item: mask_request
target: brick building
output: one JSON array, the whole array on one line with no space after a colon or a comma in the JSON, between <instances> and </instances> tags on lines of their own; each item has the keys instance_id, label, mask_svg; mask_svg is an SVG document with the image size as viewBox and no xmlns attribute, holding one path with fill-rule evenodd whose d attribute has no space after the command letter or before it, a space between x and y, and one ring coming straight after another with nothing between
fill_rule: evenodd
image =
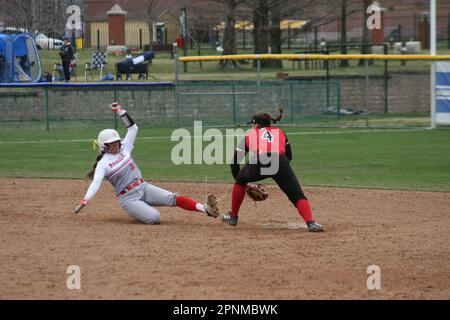
<instances>
[{"instance_id":1,"label":"brick building","mask_svg":"<svg viewBox=\"0 0 450 320\"><path fill-rule=\"evenodd\" d=\"M394 41L403 40L417 39L419 35L419 26L421 19L424 19L424 12L429 12L429 0L379 0L380 5L386 9L385 14L385 41L394 40ZM363 21L363 14L362 1L356 1L354 5L350 4L347 11L357 11L347 16L347 33L348 40L361 40ZM445 39L449 37L450 12L450 1L443 1L437 0L437 37L440 39ZM323 37L328 38L328 40L340 40L340 24L339 17L337 20L325 26L319 27ZM337 12L337 18L341 12Z\"/></svg>"},{"instance_id":2,"label":"brick building","mask_svg":"<svg viewBox=\"0 0 450 320\"><path fill-rule=\"evenodd\" d=\"M87 46L98 47L105 47L108 41L107 12L117 3L126 13L126 45L133 48L139 48L149 42L149 30L147 20L147 9L143 0L83 0L84 5L85 39ZM420 31L419 25L424 18L423 12L429 12L429 0L379 0L380 5L385 8L385 18L384 41L401 41L418 40ZM152 14L153 24L151 29L153 34L153 43L164 45L169 45L174 42L180 33L179 17L180 11L184 4L189 7L190 2L181 0L166 0L157 2ZM361 41L363 28L363 0L348 0L349 6L348 11L355 11L347 16L347 41ZM450 21L450 1L437 0L437 33L438 39L450 39L449 29ZM324 38L330 42L340 42L340 11L336 10L334 21L326 25L318 27L318 39ZM292 39L293 46L299 46L314 42L316 36L313 30L306 30L305 34L299 32L296 39ZM251 44L252 40L251 30L246 34L245 30L238 30L237 35L238 45L242 45L242 42ZM204 3L203 9L212 9L213 4L206 0L202 0L195 3ZM308 17L297 15L294 11L290 19L308 20ZM216 25L223 21L223 16L217 15ZM206 18L196 17L200 20ZM210 29L214 29L214 24Z\"/></svg>"},{"instance_id":3,"label":"brick building","mask_svg":"<svg viewBox=\"0 0 450 320\"><path fill-rule=\"evenodd\" d=\"M148 24L148 17L147 13L148 9L144 1L134 0L84 0L85 41L88 47L98 47L105 48L108 44L108 21L107 12L116 4L126 12L125 25L125 43L127 47L142 49L145 45L149 43L150 34ZM153 37L152 42L157 45L170 45L175 42L180 32L178 16L180 11L179 1L168 0L163 2L158 2L152 10L152 29Z\"/></svg>"}]
</instances>

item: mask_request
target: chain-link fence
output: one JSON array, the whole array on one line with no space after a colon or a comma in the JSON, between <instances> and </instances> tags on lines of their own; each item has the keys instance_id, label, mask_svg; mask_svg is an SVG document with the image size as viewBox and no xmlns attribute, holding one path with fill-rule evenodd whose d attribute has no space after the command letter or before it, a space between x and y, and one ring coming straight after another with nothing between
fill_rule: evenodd
<instances>
[{"instance_id":1,"label":"chain-link fence","mask_svg":"<svg viewBox=\"0 0 450 320\"><path fill-rule=\"evenodd\" d=\"M116 119L105 107L114 100L124 103L141 126L159 126L163 127L192 126L194 120L202 120L205 126L231 126L244 124L255 111L262 110L274 113L279 106L285 110L285 124L303 123L303 119L338 119L340 104L340 95L339 83L334 81L309 81L305 82L265 81L258 83L250 81L222 82L179 82L176 88L172 83L142 84L126 85L122 84L82 85L70 84L66 85L6 86L0 87L0 103L2 127L22 130L76 127L82 128L92 124L105 123L117 126Z\"/></svg>"},{"instance_id":2,"label":"chain-link fence","mask_svg":"<svg viewBox=\"0 0 450 320\"><path fill-rule=\"evenodd\" d=\"M190 82L185 81L177 83L176 92L176 108L178 112L178 124L182 126L190 126L194 120L202 120L204 126L217 126L244 125L256 111L276 112L279 107L284 108L284 124L304 124L308 121L312 121L317 124L331 119L335 120L339 118L340 102L340 93L339 82L333 81L244 81Z\"/></svg>"},{"instance_id":3,"label":"chain-link fence","mask_svg":"<svg viewBox=\"0 0 450 320\"><path fill-rule=\"evenodd\" d=\"M142 127L191 127L196 120L202 120L204 126L243 126L256 111L276 112L279 107L284 108L284 118L281 124L302 126L359 127L425 127L430 125L429 100L428 87L418 86L412 92L411 87L417 83L429 81L426 75L396 75L388 82L393 84L389 91L389 110L385 109L385 78L370 77L370 83L363 77L351 77L332 80L249 81L179 81L176 85L172 83L140 83L128 84L120 83L98 84L41 84L25 86L0 86L0 120L1 128L23 131L68 128L82 129L93 125L103 124L117 128L117 119L111 114L106 106L113 101L122 102L130 111Z\"/></svg>"},{"instance_id":4,"label":"chain-link fence","mask_svg":"<svg viewBox=\"0 0 450 320\"><path fill-rule=\"evenodd\" d=\"M102 123L117 127L117 118L108 110L107 105L114 101L123 102L142 126L175 126L176 117L174 107L173 85L169 83L146 83L133 85L119 84L54 85L22 86L0 86L0 105L1 115L0 120L2 128L9 128L21 130L38 129L44 129L51 130L55 128L81 128Z\"/></svg>"}]
</instances>

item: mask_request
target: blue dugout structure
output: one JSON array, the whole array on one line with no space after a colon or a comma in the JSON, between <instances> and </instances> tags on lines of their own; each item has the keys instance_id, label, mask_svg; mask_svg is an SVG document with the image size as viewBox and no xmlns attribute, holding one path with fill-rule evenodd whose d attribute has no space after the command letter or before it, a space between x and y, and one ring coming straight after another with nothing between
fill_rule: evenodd
<instances>
[{"instance_id":1,"label":"blue dugout structure","mask_svg":"<svg viewBox=\"0 0 450 320\"><path fill-rule=\"evenodd\" d=\"M29 34L23 33L17 34L0 34L0 83L35 83L41 81L42 77L42 68L40 59L34 39Z\"/></svg>"}]
</instances>

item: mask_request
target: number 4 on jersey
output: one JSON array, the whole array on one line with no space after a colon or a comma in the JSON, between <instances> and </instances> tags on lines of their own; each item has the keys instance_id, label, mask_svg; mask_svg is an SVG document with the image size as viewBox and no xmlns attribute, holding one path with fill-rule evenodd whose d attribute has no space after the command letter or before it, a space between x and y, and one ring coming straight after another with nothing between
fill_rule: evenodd
<instances>
[{"instance_id":1,"label":"number 4 on jersey","mask_svg":"<svg viewBox=\"0 0 450 320\"><path fill-rule=\"evenodd\" d=\"M268 141L269 142L273 142L274 137L271 133L270 131L265 131L262 136L262 138Z\"/></svg>"}]
</instances>

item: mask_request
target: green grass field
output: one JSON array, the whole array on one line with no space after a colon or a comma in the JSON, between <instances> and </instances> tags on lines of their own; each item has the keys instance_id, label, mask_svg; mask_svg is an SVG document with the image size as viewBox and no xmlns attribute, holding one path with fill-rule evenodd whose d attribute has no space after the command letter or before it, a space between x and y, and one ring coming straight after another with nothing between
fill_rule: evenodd
<instances>
[{"instance_id":1,"label":"green grass field","mask_svg":"<svg viewBox=\"0 0 450 320\"><path fill-rule=\"evenodd\" d=\"M293 159L292 164L302 184L309 186L329 186L440 191L450 192L450 130L386 130L316 129L291 127L285 129L293 146ZM76 129L44 131L22 131L4 128L0 130L0 143L2 150L0 161L0 177L82 178L85 172L89 170L97 154L92 148L92 140L103 127L87 127L81 131ZM174 165L171 160L171 150L177 143L169 140L173 129L140 129L133 155L145 178L149 180L203 181L232 181L229 166L225 164L205 165ZM210 142L204 142L205 147Z\"/></svg>"},{"instance_id":2,"label":"green grass field","mask_svg":"<svg viewBox=\"0 0 450 320\"><path fill-rule=\"evenodd\" d=\"M302 184L312 186L330 186L445 191L450 192L450 130L412 130L320 129L291 127L286 130L293 145L294 158L292 164ZM97 153L92 147L92 140L103 126L98 124L51 122L51 132L44 131L45 123L37 121L33 123L0 123L0 143L3 153L0 159L0 177L82 178L85 172L89 170ZM139 132L134 157L147 180L205 181L232 181L229 165L174 165L170 157L172 148L176 143L169 140L173 129L165 128L156 129L144 128ZM235 70L223 70L214 62L208 62L200 68L198 63L189 63L189 73L183 73L180 65L180 79L185 80L256 80L256 73L250 62ZM151 67L151 74L157 77L158 81L173 81L173 60L168 53L156 55ZM399 116L393 114L388 118L389 124L416 126L428 126L429 115ZM411 61L404 66L398 61L389 63L389 72L429 72L429 62ZM292 76L305 76L324 75L325 70L306 70L292 69L292 61L283 61L283 71ZM39 50L44 71L51 71L55 62L60 60L56 50ZM352 61L350 68L336 68L331 70L332 75L364 74L364 68L356 65L358 61ZM78 70L78 81L83 82L84 64L90 60L92 50L79 51ZM261 80L275 79L280 69L269 69L261 71ZM383 74L383 62L376 62L370 69L370 75ZM110 55L108 72L113 73L114 65L125 57ZM370 124L374 126L385 126L386 117L370 117ZM351 125L365 127L366 117L355 117ZM440 41L439 54L450 54L445 43ZM349 125L347 118L343 117L336 123L343 126ZM204 50L202 55L217 54L217 52ZM191 50L189 55L195 55L197 51Z\"/></svg>"}]
</instances>

